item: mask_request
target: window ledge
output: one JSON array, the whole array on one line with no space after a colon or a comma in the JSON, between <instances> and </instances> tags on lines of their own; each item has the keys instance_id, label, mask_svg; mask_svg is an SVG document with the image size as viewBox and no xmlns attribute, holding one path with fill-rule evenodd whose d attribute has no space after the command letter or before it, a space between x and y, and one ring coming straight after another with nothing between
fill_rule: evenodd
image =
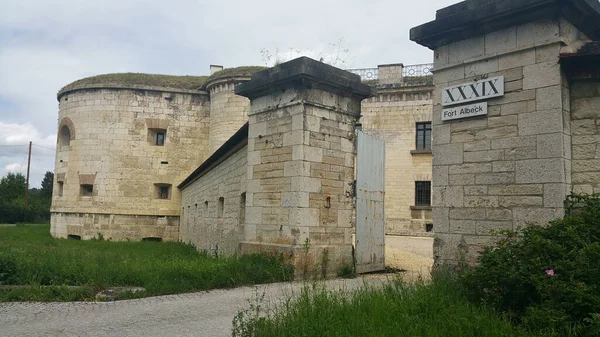
<instances>
[{"instance_id":1,"label":"window ledge","mask_svg":"<svg viewBox=\"0 0 600 337\"><path fill-rule=\"evenodd\" d=\"M430 150L412 150L409 152L413 155L426 154L432 154L432 151Z\"/></svg>"},{"instance_id":2,"label":"window ledge","mask_svg":"<svg viewBox=\"0 0 600 337\"><path fill-rule=\"evenodd\" d=\"M432 210L432 206L410 206L410 209L413 210Z\"/></svg>"}]
</instances>

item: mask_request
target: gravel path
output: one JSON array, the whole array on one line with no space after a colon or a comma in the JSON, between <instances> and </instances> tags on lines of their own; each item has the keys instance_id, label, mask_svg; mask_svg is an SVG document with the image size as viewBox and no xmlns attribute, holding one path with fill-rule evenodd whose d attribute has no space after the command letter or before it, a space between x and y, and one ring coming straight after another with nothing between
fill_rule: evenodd
<instances>
[{"instance_id":1,"label":"gravel path","mask_svg":"<svg viewBox=\"0 0 600 337\"><path fill-rule=\"evenodd\" d=\"M145 337L182 336L230 336L233 316L240 310L247 307L249 301L264 293L266 302L277 301L299 292L304 283L295 282L291 283L280 283L250 287L175 295L111 302L37 303L0 303L0 337L29 336L141 336ZM388 265L407 270L403 276L407 279L413 279L419 275L427 277L432 263L431 250L432 238L386 237L386 258ZM375 285L381 284L389 279L390 275L372 275L349 280L331 280L320 282L330 289L341 289L352 290L368 284Z\"/></svg>"},{"instance_id":2,"label":"gravel path","mask_svg":"<svg viewBox=\"0 0 600 337\"><path fill-rule=\"evenodd\" d=\"M29 336L141 336L145 337L182 336L231 336L232 319L238 311L248 306L248 302L265 293L265 301L277 301L299 292L304 283L292 282L222 290L110 302L39 303L0 303L0 336ZM358 288L366 284L376 285L388 281L384 276L369 276L346 280L331 280L319 283L325 284L328 289L342 289L349 290Z\"/></svg>"}]
</instances>

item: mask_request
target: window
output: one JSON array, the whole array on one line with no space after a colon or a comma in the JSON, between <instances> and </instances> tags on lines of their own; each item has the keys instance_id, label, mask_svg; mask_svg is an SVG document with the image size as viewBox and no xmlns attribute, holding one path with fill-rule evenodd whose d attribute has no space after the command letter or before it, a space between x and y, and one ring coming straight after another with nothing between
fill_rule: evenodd
<instances>
[{"instance_id":1,"label":"window","mask_svg":"<svg viewBox=\"0 0 600 337\"><path fill-rule=\"evenodd\" d=\"M220 197L218 200L217 216L218 218L222 218L223 217L224 199L223 197Z\"/></svg>"},{"instance_id":2,"label":"window","mask_svg":"<svg viewBox=\"0 0 600 337\"><path fill-rule=\"evenodd\" d=\"M162 199L167 200L171 199L171 186L173 185L167 184L155 184L155 194L157 199Z\"/></svg>"},{"instance_id":3,"label":"window","mask_svg":"<svg viewBox=\"0 0 600 337\"><path fill-rule=\"evenodd\" d=\"M58 187L58 197L62 197L63 195L64 186L64 182L60 181L57 183Z\"/></svg>"},{"instance_id":4,"label":"window","mask_svg":"<svg viewBox=\"0 0 600 337\"><path fill-rule=\"evenodd\" d=\"M163 132L158 132L156 136L156 145L161 146L165 145L164 144L165 137L165 133Z\"/></svg>"},{"instance_id":5,"label":"window","mask_svg":"<svg viewBox=\"0 0 600 337\"><path fill-rule=\"evenodd\" d=\"M240 197L240 210L239 223L240 225L244 225L245 223L245 216L246 198L246 192L243 192Z\"/></svg>"},{"instance_id":6,"label":"window","mask_svg":"<svg viewBox=\"0 0 600 337\"><path fill-rule=\"evenodd\" d=\"M166 136L167 130L163 129L149 128L148 131L148 141L151 145L160 146L164 146L166 141Z\"/></svg>"},{"instance_id":7,"label":"window","mask_svg":"<svg viewBox=\"0 0 600 337\"><path fill-rule=\"evenodd\" d=\"M415 206L431 206L431 181L416 181L415 184Z\"/></svg>"},{"instance_id":8,"label":"window","mask_svg":"<svg viewBox=\"0 0 600 337\"><path fill-rule=\"evenodd\" d=\"M209 205L208 201L205 201L204 204L204 213L203 215L206 219L208 216Z\"/></svg>"},{"instance_id":9,"label":"window","mask_svg":"<svg viewBox=\"0 0 600 337\"><path fill-rule=\"evenodd\" d=\"M60 129L60 142L61 146L69 146L70 144L71 136L71 132L68 126L67 125L63 125Z\"/></svg>"},{"instance_id":10,"label":"window","mask_svg":"<svg viewBox=\"0 0 600 337\"><path fill-rule=\"evenodd\" d=\"M426 223L426 232L432 232L433 230L433 225L432 223L428 223L427 225Z\"/></svg>"},{"instance_id":11,"label":"window","mask_svg":"<svg viewBox=\"0 0 600 337\"><path fill-rule=\"evenodd\" d=\"M81 184L80 187L80 196L89 197L91 197L93 194L93 185L89 184Z\"/></svg>"},{"instance_id":12,"label":"window","mask_svg":"<svg viewBox=\"0 0 600 337\"><path fill-rule=\"evenodd\" d=\"M416 124L416 151L431 151L431 122L420 122Z\"/></svg>"}]
</instances>

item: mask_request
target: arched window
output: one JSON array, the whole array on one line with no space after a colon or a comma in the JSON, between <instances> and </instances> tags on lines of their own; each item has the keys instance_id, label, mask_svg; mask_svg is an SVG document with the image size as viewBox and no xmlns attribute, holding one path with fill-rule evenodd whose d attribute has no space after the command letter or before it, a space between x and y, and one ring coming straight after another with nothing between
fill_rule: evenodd
<instances>
[{"instance_id":1,"label":"arched window","mask_svg":"<svg viewBox=\"0 0 600 337\"><path fill-rule=\"evenodd\" d=\"M71 134L69 127L67 125L63 125L60 129L60 144L63 146L70 146Z\"/></svg>"},{"instance_id":2,"label":"arched window","mask_svg":"<svg viewBox=\"0 0 600 337\"><path fill-rule=\"evenodd\" d=\"M69 146L71 141L71 140L75 139L75 129L73 123L70 118L66 117L61 120L59 125L58 136L58 144L61 146Z\"/></svg>"}]
</instances>

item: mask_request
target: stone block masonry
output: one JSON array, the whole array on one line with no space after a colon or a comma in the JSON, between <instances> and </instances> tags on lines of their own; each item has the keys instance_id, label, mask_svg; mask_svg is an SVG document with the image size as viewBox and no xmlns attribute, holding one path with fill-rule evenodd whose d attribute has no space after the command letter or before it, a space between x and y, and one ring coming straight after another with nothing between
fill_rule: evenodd
<instances>
[{"instance_id":1,"label":"stone block masonry","mask_svg":"<svg viewBox=\"0 0 600 337\"><path fill-rule=\"evenodd\" d=\"M342 265L352 263L353 196L354 166L354 126L360 113L361 99L372 95L372 89L362 84L357 76L307 58L300 58L253 75L252 80L236 88L236 92L251 99L251 108L249 116L246 221L241 249L245 253L268 250L282 252L291 257L299 276L318 274L334 275Z\"/></svg>"},{"instance_id":2,"label":"stone block masonry","mask_svg":"<svg viewBox=\"0 0 600 337\"><path fill-rule=\"evenodd\" d=\"M594 160L595 149L591 147L598 141L578 137L596 134L595 115L570 121L580 111L585 111L570 100L575 87L571 87L559 62L561 51L581 45L598 32L598 4L583 0L520 3L496 1L481 2L469 0L451 8L439 11L437 20L412 29L410 38L434 50L433 147L433 219L436 230L434 248L436 265L457 263L463 260L473 264L482 248L493 241L493 232L505 229L513 230L531 223L543 224L564 215L563 202L574 184L576 190L592 192L598 181L590 177L597 173ZM446 121L441 118L443 89L460 84L467 84L499 76L504 78L504 96L479 99L488 103L488 114L482 116ZM457 20L447 20L446 15L451 12ZM560 17L543 13L564 13ZM575 101L585 98L576 95ZM589 18L582 24L581 17Z\"/></svg>"}]
</instances>

